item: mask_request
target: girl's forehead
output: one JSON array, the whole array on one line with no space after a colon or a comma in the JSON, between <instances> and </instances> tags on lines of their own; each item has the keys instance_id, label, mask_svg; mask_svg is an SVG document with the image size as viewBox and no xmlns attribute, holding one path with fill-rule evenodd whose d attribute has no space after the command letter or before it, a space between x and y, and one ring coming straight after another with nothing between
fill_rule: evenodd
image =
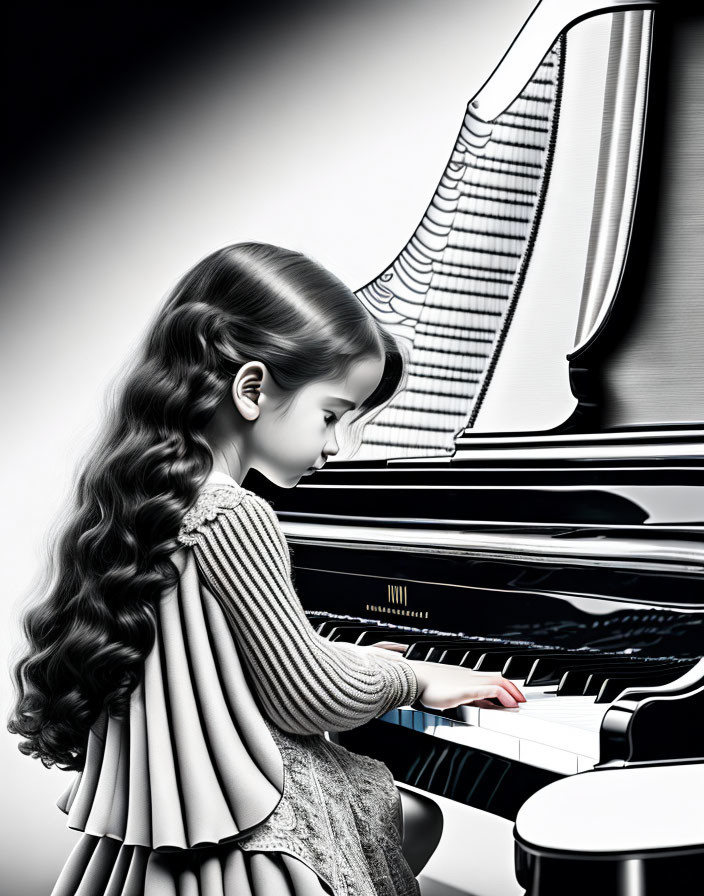
<instances>
[{"instance_id":1,"label":"girl's forehead","mask_svg":"<svg viewBox=\"0 0 704 896\"><path fill-rule=\"evenodd\" d=\"M344 381L327 381L312 383L302 389L315 399L319 398L328 401L338 401L343 404L354 403L355 399L351 394L351 391Z\"/></svg>"},{"instance_id":2,"label":"girl's forehead","mask_svg":"<svg viewBox=\"0 0 704 896\"><path fill-rule=\"evenodd\" d=\"M375 388L381 377L384 367L384 358L365 358L352 363L345 373L336 377L316 381L308 385L309 393L316 399L337 400L342 404L350 408L355 406Z\"/></svg>"}]
</instances>

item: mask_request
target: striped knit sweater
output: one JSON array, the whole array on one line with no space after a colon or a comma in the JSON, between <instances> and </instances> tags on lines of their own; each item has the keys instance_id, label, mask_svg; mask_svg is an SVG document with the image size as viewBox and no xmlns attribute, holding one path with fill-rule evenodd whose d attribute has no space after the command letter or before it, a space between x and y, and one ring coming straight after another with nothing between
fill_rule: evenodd
<instances>
[{"instance_id":1,"label":"striped knit sweater","mask_svg":"<svg viewBox=\"0 0 704 896\"><path fill-rule=\"evenodd\" d=\"M417 681L410 664L394 654L382 656L379 649L329 641L311 628L292 582L289 548L271 504L224 475L213 473L184 519L178 538L183 544L192 546L201 574L227 613L244 662L266 714L280 729L299 734L315 734L357 727L395 707L411 704L417 697Z\"/></svg>"}]
</instances>

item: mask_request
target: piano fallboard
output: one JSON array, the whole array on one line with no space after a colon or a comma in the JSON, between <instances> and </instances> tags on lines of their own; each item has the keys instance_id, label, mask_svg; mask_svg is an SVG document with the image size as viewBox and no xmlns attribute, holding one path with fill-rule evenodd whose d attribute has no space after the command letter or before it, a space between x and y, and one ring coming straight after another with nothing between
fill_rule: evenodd
<instances>
[{"instance_id":1,"label":"piano fallboard","mask_svg":"<svg viewBox=\"0 0 704 896\"><path fill-rule=\"evenodd\" d=\"M673 649L687 657L698 652L702 631L701 576L675 567L666 572L654 564L636 569L610 568L593 562L576 565L542 557L491 557L449 552L439 536L435 551L422 552L396 545L382 549L359 546L351 548L318 543L293 543L293 581L305 608L458 635L490 634L533 641L547 638L549 644L607 649L615 615L624 623L618 639L628 638L632 650L656 649L665 637L675 638ZM656 630L671 624L671 632Z\"/></svg>"}]
</instances>

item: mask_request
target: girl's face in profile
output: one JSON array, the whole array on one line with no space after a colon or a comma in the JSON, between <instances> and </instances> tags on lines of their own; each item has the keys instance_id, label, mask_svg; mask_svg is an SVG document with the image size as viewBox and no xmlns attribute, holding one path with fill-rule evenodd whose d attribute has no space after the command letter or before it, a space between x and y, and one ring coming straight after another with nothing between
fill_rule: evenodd
<instances>
[{"instance_id":1,"label":"girl's face in profile","mask_svg":"<svg viewBox=\"0 0 704 896\"><path fill-rule=\"evenodd\" d=\"M251 429L249 443L251 465L277 485L286 488L294 487L301 477L324 465L327 459L336 455L339 449L335 433L335 425L345 413L358 407L375 390L381 379L384 368L384 358L363 358L352 364L346 375L338 379L313 382L301 388L288 408L277 412L265 408L266 402L262 403L259 418Z\"/></svg>"}]
</instances>

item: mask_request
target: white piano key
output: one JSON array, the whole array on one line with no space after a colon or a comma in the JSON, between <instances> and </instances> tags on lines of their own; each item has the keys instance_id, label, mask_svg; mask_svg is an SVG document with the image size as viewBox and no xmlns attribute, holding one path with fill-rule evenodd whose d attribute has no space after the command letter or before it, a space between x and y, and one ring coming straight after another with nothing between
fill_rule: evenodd
<instances>
[{"instance_id":1,"label":"white piano key","mask_svg":"<svg viewBox=\"0 0 704 896\"><path fill-rule=\"evenodd\" d=\"M561 749L576 754L581 754L599 759L599 728L609 704L595 704L592 697L558 697L548 695L543 698L535 697L516 709L503 708L479 710L479 726L485 728Z\"/></svg>"},{"instance_id":2,"label":"white piano key","mask_svg":"<svg viewBox=\"0 0 704 896\"><path fill-rule=\"evenodd\" d=\"M502 757L519 761L520 742L515 737L488 730L472 725L456 724L458 725L444 727L438 726L435 731L435 736L454 743L478 749Z\"/></svg>"},{"instance_id":3,"label":"white piano key","mask_svg":"<svg viewBox=\"0 0 704 896\"><path fill-rule=\"evenodd\" d=\"M576 774L578 770L578 759L577 754L551 746L533 741L523 739L519 741L519 758L521 762L538 767L542 769L566 775Z\"/></svg>"},{"instance_id":4,"label":"white piano key","mask_svg":"<svg viewBox=\"0 0 704 896\"><path fill-rule=\"evenodd\" d=\"M458 713L462 720L466 724L478 726L479 724L479 708L475 706L467 705L458 707Z\"/></svg>"},{"instance_id":5,"label":"white piano key","mask_svg":"<svg viewBox=\"0 0 704 896\"><path fill-rule=\"evenodd\" d=\"M599 734L602 720L610 704L595 704L594 697L574 696L557 696L555 686L525 686L523 680L513 679L527 700L514 709L505 707L482 708L472 705L458 706L459 722L444 718L430 709L424 712L404 707L407 727L450 741L566 775L592 769L599 758Z\"/></svg>"},{"instance_id":6,"label":"white piano key","mask_svg":"<svg viewBox=\"0 0 704 896\"><path fill-rule=\"evenodd\" d=\"M578 773L586 771L594 769L595 759L591 757L581 755L577 755L577 771Z\"/></svg>"}]
</instances>

